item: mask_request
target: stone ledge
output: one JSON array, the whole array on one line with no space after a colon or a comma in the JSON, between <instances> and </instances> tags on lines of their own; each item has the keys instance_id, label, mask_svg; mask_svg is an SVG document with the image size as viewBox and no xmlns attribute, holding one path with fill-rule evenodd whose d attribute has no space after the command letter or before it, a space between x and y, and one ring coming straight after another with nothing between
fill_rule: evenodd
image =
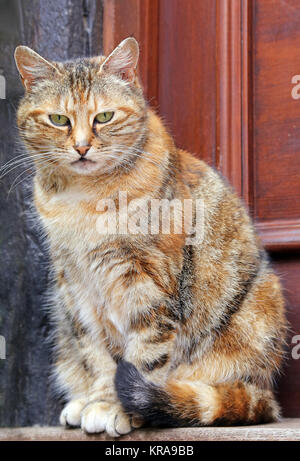
<instances>
[{"instance_id":1,"label":"stone ledge","mask_svg":"<svg viewBox=\"0 0 300 461\"><path fill-rule=\"evenodd\" d=\"M92 435L88 435L84 433L79 429L64 429L60 427L42 427L38 426L17 428L0 428L0 441L133 441L239 441L300 441L300 419L294 418L289 419L284 419L277 423L253 426L227 427L175 428L177 429L143 429L134 431L129 434L116 439L110 437L106 434Z\"/></svg>"}]
</instances>

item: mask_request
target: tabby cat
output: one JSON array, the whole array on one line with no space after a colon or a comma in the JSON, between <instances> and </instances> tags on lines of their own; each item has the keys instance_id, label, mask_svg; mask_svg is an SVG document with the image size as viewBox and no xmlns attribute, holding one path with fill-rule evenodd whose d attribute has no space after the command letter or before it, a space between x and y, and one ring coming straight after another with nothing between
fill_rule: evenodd
<instances>
[{"instance_id":1,"label":"tabby cat","mask_svg":"<svg viewBox=\"0 0 300 461\"><path fill-rule=\"evenodd\" d=\"M187 152L176 147L161 120L147 104L136 72L139 48L135 38L127 38L107 57L84 58L68 62L49 62L27 47L18 46L15 53L16 64L26 91L18 110L18 127L28 152L35 164L34 203L48 239L55 281L51 312L55 324L54 373L58 389L65 396L66 404L60 416L61 425L79 426L89 433L106 432L111 436L118 436L144 424L155 426L183 426L253 424L277 420L280 412L272 390L273 379L281 364L286 333L284 303L278 278L273 272L245 208L233 190L216 171ZM199 200L203 203L202 237L191 241L187 239L189 230L196 219L196 207L192 205L192 222L180 232L175 231L175 214L171 213L171 232L105 232L100 228L114 219L113 209L98 202L110 198L120 212L120 191L126 194L127 203L156 200L172 201ZM139 212L137 207L129 219L135 218Z\"/></svg>"}]
</instances>

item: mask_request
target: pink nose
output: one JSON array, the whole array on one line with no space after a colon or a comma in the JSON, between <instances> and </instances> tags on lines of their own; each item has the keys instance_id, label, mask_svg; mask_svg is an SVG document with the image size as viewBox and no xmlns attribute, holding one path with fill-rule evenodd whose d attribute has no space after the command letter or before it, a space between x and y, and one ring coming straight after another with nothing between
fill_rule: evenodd
<instances>
[{"instance_id":1,"label":"pink nose","mask_svg":"<svg viewBox=\"0 0 300 461\"><path fill-rule=\"evenodd\" d=\"M82 156L85 156L90 148L91 146L89 145L85 145L87 146L74 146L75 150Z\"/></svg>"}]
</instances>

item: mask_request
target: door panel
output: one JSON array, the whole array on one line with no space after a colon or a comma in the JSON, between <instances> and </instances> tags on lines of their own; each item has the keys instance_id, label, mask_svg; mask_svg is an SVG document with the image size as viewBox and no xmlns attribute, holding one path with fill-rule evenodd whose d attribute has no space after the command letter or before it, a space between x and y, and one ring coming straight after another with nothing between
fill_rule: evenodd
<instances>
[{"instance_id":1,"label":"door panel","mask_svg":"<svg viewBox=\"0 0 300 461\"><path fill-rule=\"evenodd\" d=\"M282 281L284 288L284 295L286 300L287 316L290 323L291 330L287 344L286 351L286 358L283 373L278 383L278 387L280 394L280 399L284 412L284 416L295 417L300 417L300 349L297 345L300 341L296 336L300 335L300 311L299 307L300 297L300 286L299 282L300 266L300 252L290 254L283 253L274 255L273 261L275 269ZM294 337L294 343L292 342Z\"/></svg>"},{"instance_id":2,"label":"door panel","mask_svg":"<svg viewBox=\"0 0 300 461\"><path fill-rule=\"evenodd\" d=\"M261 221L289 219L300 219L300 154L300 101L292 98L291 91L293 87L291 83L292 77L300 71L299 62L300 36L300 12L298 0L277 1L256 1L254 11L255 32L253 45L254 67L254 136L255 186L254 193L255 215Z\"/></svg>"},{"instance_id":3,"label":"door panel","mask_svg":"<svg viewBox=\"0 0 300 461\"><path fill-rule=\"evenodd\" d=\"M216 110L216 94L211 89L211 83L215 78L216 71L215 52L215 35L216 7L214 1L208 2L173 0L171 9L169 0L160 0L159 31L159 112L166 121L168 127L173 134L177 145L183 148L187 148L198 156L212 164L216 164L216 136L215 132ZM201 17L201 28L194 18ZM202 47L205 41L207 46Z\"/></svg>"}]
</instances>

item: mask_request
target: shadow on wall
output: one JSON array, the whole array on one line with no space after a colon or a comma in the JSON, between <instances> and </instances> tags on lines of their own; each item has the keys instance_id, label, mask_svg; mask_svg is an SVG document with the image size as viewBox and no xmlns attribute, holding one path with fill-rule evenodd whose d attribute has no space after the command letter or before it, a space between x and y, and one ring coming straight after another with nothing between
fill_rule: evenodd
<instances>
[{"instance_id":1,"label":"shadow on wall","mask_svg":"<svg viewBox=\"0 0 300 461\"><path fill-rule=\"evenodd\" d=\"M1 269L0 288L0 334L5 340L6 358L0 357L0 426L23 426L37 424L57 424L61 405L55 398L49 381L50 359L49 346L45 343L50 331L47 315L42 307L44 295L48 284L48 270L47 255L36 225L30 219L29 211L31 202L31 180L32 170L25 164L14 169L0 180L0 265ZM23 149L18 140L15 119L15 112L23 90L15 67L13 55L15 47L20 44L28 45L49 59L65 60L82 56L101 54L102 46L102 0L33 0L29 3L18 0L2 0L0 6L0 166L22 154Z\"/></svg>"}]
</instances>

